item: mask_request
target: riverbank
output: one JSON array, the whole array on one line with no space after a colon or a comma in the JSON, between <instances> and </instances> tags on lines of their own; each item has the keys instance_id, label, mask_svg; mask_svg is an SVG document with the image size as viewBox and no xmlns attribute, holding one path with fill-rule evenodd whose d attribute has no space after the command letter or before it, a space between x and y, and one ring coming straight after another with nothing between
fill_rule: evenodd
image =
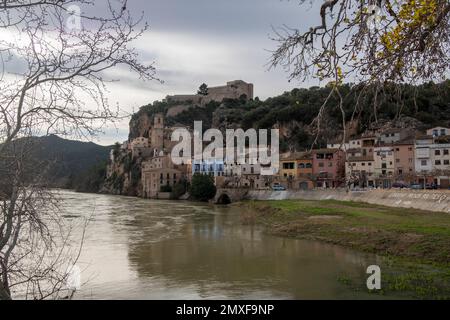
<instances>
[{"instance_id":1,"label":"riverbank","mask_svg":"<svg viewBox=\"0 0 450 320\"><path fill-rule=\"evenodd\" d=\"M432 212L413 209L395 208L356 202L346 202L331 200L312 201L302 200L282 200L278 201L247 201L234 205L241 207L241 219L243 224L263 224L269 234L300 239L317 240L383 256L385 264L390 271L384 278L386 290L404 292L417 298L439 298L450 299L450 215L446 213Z\"/></svg>"},{"instance_id":2,"label":"riverbank","mask_svg":"<svg viewBox=\"0 0 450 320\"><path fill-rule=\"evenodd\" d=\"M437 212L450 213L450 190L426 190L394 189L381 189L354 191L343 189L331 189L321 190L318 189L314 190L291 190L281 191L251 190L246 195L246 199L251 200L331 200L355 202L360 202L397 208L414 209Z\"/></svg>"}]
</instances>

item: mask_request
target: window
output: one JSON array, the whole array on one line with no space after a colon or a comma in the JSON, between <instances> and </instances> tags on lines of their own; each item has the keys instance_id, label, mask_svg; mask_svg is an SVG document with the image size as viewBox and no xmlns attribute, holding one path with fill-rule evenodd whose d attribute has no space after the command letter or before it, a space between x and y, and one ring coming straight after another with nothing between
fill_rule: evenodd
<instances>
[{"instance_id":1,"label":"window","mask_svg":"<svg viewBox=\"0 0 450 320\"><path fill-rule=\"evenodd\" d=\"M444 155L449 155L449 150L448 149L444 149L443 152Z\"/></svg>"},{"instance_id":2,"label":"window","mask_svg":"<svg viewBox=\"0 0 450 320\"><path fill-rule=\"evenodd\" d=\"M446 130L445 129L441 129L441 136L445 136L446 134Z\"/></svg>"},{"instance_id":3,"label":"window","mask_svg":"<svg viewBox=\"0 0 450 320\"><path fill-rule=\"evenodd\" d=\"M372 166L372 163L370 162L369 161L368 166Z\"/></svg>"},{"instance_id":4,"label":"window","mask_svg":"<svg viewBox=\"0 0 450 320\"><path fill-rule=\"evenodd\" d=\"M444 165L450 165L450 160L444 160Z\"/></svg>"},{"instance_id":5,"label":"window","mask_svg":"<svg viewBox=\"0 0 450 320\"><path fill-rule=\"evenodd\" d=\"M320 164L319 162L319 167L322 168L324 167L324 163L322 161Z\"/></svg>"},{"instance_id":6,"label":"window","mask_svg":"<svg viewBox=\"0 0 450 320\"><path fill-rule=\"evenodd\" d=\"M366 164L364 162L360 165L365 166Z\"/></svg>"},{"instance_id":7,"label":"window","mask_svg":"<svg viewBox=\"0 0 450 320\"><path fill-rule=\"evenodd\" d=\"M333 167L333 163L331 162L329 162L328 166L331 167Z\"/></svg>"},{"instance_id":8,"label":"window","mask_svg":"<svg viewBox=\"0 0 450 320\"><path fill-rule=\"evenodd\" d=\"M427 166L428 162L427 164L427 160L422 160L421 163L422 166Z\"/></svg>"},{"instance_id":9,"label":"window","mask_svg":"<svg viewBox=\"0 0 450 320\"><path fill-rule=\"evenodd\" d=\"M396 159L396 163L400 163L400 159Z\"/></svg>"},{"instance_id":10,"label":"window","mask_svg":"<svg viewBox=\"0 0 450 320\"><path fill-rule=\"evenodd\" d=\"M439 156L441 154L440 150L435 150L435 155Z\"/></svg>"},{"instance_id":11,"label":"window","mask_svg":"<svg viewBox=\"0 0 450 320\"><path fill-rule=\"evenodd\" d=\"M295 165L293 162L288 162L290 163L283 163L283 169L289 170L290 169L294 169Z\"/></svg>"},{"instance_id":12,"label":"window","mask_svg":"<svg viewBox=\"0 0 450 320\"><path fill-rule=\"evenodd\" d=\"M441 160L436 160L435 163L435 165L441 165Z\"/></svg>"}]
</instances>

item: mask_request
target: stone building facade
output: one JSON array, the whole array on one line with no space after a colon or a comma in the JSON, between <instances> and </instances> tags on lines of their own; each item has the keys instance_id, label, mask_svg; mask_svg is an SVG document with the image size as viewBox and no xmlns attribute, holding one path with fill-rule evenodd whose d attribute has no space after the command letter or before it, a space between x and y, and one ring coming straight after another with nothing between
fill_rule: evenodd
<instances>
[{"instance_id":1,"label":"stone building facade","mask_svg":"<svg viewBox=\"0 0 450 320\"><path fill-rule=\"evenodd\" d=\"M225 99L236 99L245 98L246 100L250 100L254 98L254 85L241 80L229 81L225 86L212 87L208 88L208 95L201 95L197 94L193 95L174 95L166 97L166 101L169 102L181 103L188 102L193 104L197 104L204 105L212 101L222 102Z\"/></svg>"},{"instance_id":2,"label":"stone building facade","mask_svg":"<svg viewBox=\"0 0 450 320\"><path fill-rule=\"evenodd\" d=\"M409 183L414 182L415 176L415 152L414 143L411 139L411 141L399 142L394 145L395 165L394 163L395 179L398 181L403 181Z\"/></svg>"},{"instance_id":3,"label":"stone building facade","mask_svg":"<svg viewBox=\"0 0 450 320\"><path fill-rule=\"evenodd\" d=\"M174 165L169 154L164 154L162 151L161 154L144 162L142 166L142 175L143 197L148 198L158 198L162 187L167 186L172 187L183 179L188 179L190 175L190 169L188 165Z\"/></svg>"},{"instance_id":4,"label":"stone building facade","mask_svg":"<svg viewBox=\"0 0 450 320\"><path fill-rule=\"evenodd\" d=\"M345 181L345 152L339 149L321 149L312 151L313 165L313 172L316 182L316 187L321 188L335 188L343 185Z\"/></svg>"},{"instance_id":5,"label":"stone building facade","mask_svg":"<svg viewBox=\"0 0 450 320\"><path fill-rule=\"evenodd\" d=\"M164 115L160 113L161 114L156 114L154 117L154 123L151 129L150 130L150 143L151 147L159 151L163 150L164 146Z\"/></svg>"}]
</instances>

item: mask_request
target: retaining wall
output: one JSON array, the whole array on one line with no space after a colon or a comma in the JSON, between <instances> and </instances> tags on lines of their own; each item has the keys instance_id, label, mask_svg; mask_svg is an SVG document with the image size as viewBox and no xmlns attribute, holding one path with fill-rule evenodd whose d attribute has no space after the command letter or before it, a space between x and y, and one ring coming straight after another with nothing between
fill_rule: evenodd
<instances>
[{"instance_id":1,"label":"retaining wall","mask_svg":"<svg viewBox=\"0 0 450 320\"><path fill-rule=\"evenodd\" d=\"M394 190L389 190L354 191L338 190L321 190L299 191L259 191L253 190L248 192L247 198L255 200L329 200L352 201L395 207L411 208L439 212L443 212L450 213L450 191L446 190Z\"/></svg>"}]
</instances>

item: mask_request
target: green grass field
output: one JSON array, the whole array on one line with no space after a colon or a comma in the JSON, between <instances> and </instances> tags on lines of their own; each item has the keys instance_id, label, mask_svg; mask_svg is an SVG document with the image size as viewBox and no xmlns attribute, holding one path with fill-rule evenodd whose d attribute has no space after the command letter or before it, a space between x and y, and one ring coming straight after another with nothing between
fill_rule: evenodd
<instances>
[{"instance_id":1,"label":"green grass field","mask_svg":"<svg viewBox=\"0 0 450 320\"><path fill-rule=\"evenodd\" d=\"M450 214L400 208L387 207L355 202L322 201L284 200L282 201L247 201L236 205L242 208L241 220L245 224L263 224L268 232L275 235L312 240L317 240L379 255L385 258L386 263L390 266L391 274L387 274L385 279L393 291L409 291L414 297L423 298L439 298L450 299Z\"/></svg>"}]
</instances>

